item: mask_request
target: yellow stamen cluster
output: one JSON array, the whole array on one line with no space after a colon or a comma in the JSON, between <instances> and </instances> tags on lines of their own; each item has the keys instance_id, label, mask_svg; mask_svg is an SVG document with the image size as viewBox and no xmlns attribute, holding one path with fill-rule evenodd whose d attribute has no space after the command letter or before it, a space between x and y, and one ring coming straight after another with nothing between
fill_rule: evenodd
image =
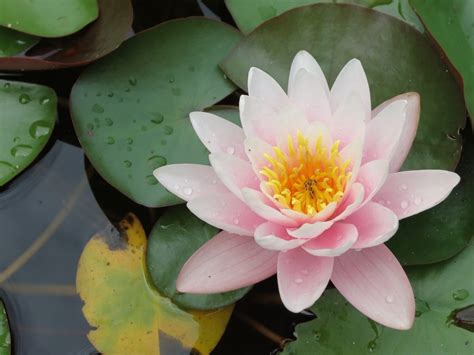
<instances>
[{"instance_id":1,"label":"yellow stamen cluster","mask_svg":"<svg viewBox=\"0 0 474 355\"><path fill-rule=\"evenodd\" d=\"M348 168L350 160L343 162L340 156L339 147L340 141L335 141L329 152L322 142L321 136L316 139L314 147L310 147L309 139L298 130L295 142L292 136L288 134L287 147L287 153L278 147L273 147L274 155L265 153L264 156L270 164L259 172L267 178L266 185L272 189L274 198L285 207L310 215L320 212L331 202L338 202L343 196L346 185L352 175Z\"/></svg>"}]
</instances>

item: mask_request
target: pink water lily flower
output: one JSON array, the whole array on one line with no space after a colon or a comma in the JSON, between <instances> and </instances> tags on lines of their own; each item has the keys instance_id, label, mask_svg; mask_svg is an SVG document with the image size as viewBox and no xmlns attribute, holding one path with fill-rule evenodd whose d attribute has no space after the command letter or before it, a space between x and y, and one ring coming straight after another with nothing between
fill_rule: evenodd
<instances>
[{"instance_id":1,"label":"pink water lily flower","mask_svg":"<svg viewBox=\"0 0 474 355\"><path fill-rule=\"evenodd\" d=\"M287 93L264 71L252 67L248 77L248 96L242 96L239 105L242 128L213 114L193 111L190 116L195 131L210 153L211 166L188 164L169 165L155 170L155 176L168 190L187 201L188 207L198 218L223 230L199 249L184 265L177 281L177 289L182 292L197 293L219 293L254 284L276 273L282 302L291 312L299 312L311 306L321 295L330 281L351 304L368 317L386 326L399 329L408 329L412 326L415 310L414 295L407 276L396 258L384 244L397 231L399 220L416 214L436 205L446 198L460 180L458 174L440 170L399 171L412 145L418 124L420 105L418 93L406 93L390 99L372 110L368 82L360 61L355 58L346 64L330 89L320 66L308 52L300 51L291 64Z\"/></svg>"}]
</instances>

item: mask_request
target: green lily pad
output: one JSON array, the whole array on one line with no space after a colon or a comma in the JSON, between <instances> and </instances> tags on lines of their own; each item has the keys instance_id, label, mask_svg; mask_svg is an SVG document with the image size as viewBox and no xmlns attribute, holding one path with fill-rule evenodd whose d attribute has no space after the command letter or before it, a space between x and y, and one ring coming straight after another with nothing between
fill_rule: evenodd
<instances>
[{"instance_id":1,"label":"green lily pad","mask_svg":"<svg viewBox=\"0 0 474 355\"><path fill-rule=\"evenodd\" d=\"M237 125L241 126L240 116L239 109L238 107L230 105L215 105L213 106L205 109L205 111L226 119Z\"/></svg>"},{"instance_id":2,"label":"green lily pad","mask_svg":"<svg viewBox=\"0 0 474 355\"><path fill-rule=\"evenodd\" d=\"M226 4L236 23L244 34L248 34L264 22L287 11L298 7L320 3L329 3L354 4L374 9L391 15L399 19L408 23L416 28L423 33L424 28L414 12L409 5L407 0L295 0L291 1L271 0L226 0Z\"/></svg>"},{"instance_id":3,"label":"green lily pad","mask_svg":"<svg viewBox=\"0 0 474 355\"><path fill-rule=\"evenodd\" d=\"M11 353L11 340L9 324L8 319L5 308L3 302L0 302L0 355L10 355Z\"/></svg>"},{"instance_id":4,"label":"green lily pad","mask_svg":"<svg viewBox=\"0 0 474 355\"><path fill-rule=\"evenodd\" d=\"M78 33L62 38L49 39L49 38L43 39L24 54L12 57L0 57L0 70L42 70L64 68L83 65L95 61L116 49L126 39L130 32L133 18L133 10L130 0L98 0L100 12L100 17L86 28Z\"/></svg>"},{"instance_id":5,"label":"green lily pad","mask_svg":"<svg viewBox=\"0 0 474 355\"><path fill-rule=\"evenodd\" d=\"M467 107L471 118L471 122L474 122L474 2L470 0L453 0L449 1L439 0L430 1L424 0L410 0L416 12L420 17L427 29L447 56L447 57L461 75L464 86L464 90Z\"/></svg>"},{"instance_id":6,"label":"green lily pad","mask_svg":"<svg viewBox=\"0 0 474 355\"><path fill-rule=\"evenodd\" d=\"M0 80L0 127L3 127L0 131L0 186L4 185L28 166L39 154L47 142L52 132L57 114L56 107L57 98L55 93L52 89L40 85Z\"/></svg>"},{"instance_id":7,"label":"green lily pad","mask_svg":"<svg viewBox=\"0 0 474 355\"><path fill-rule=\"evenodd\" d=\"M469 138L464 141L463 152L457 171L461 178L461 182L444 202L433 208L418 215L402 220L398 232L387 244L402 264L407 265L425 264L438 262L452 257L466 247L474 234L474 200L470 197L474 195L474 140L471 134Z\"/></svg>"},{"instance_id":8,"label":"green lily pad","mask_svg":"<svg viewBox=\"0 0 474 355\"><path fill-rule=\"evenodd\" d=\"M184 308L205 310L216 309L232 304L243 297L250 289L250 287L224 293L203 295L180 293L176 290L176 280L182 267L195 251L219 232L219 230L205 223L196 217L184 206L178 206L168 209L155 225L150 235L147 253L147 264L152 281L160 293L169 298L175 303Z\"/></svg>"},{"instance_id":9,"label":"green lily pad","mask_svg":"<svg viewBox=\"0 0 474 355\"><path fill-rule=\"evenodd\" d=\"M20 32L6 28L0 26L0 57L12 56L23 52L34 45L39 41L39 38Z\"/></svg>"},{"instance_id":10,"label":"green lily pad","mask_svg":"<svg viewBox=\"0 0 474 355\"><path fill-rule=\"evenodd\" d=\"M71 95L71 111L77 135L92 164L109 183L138 203L153 207L177 204L181 201L162 187L152 175L153 170L166 164L181 163L208 163L208 153L195 134L188 117L190 112L201 110L221 100L235 90L235 86L225 78L217 65L240 38L240 34L231 27L216 21L200 18L190 18L165 23L129 39L113 54L89 67L80 77L74 86Z\"/></svg>"},{"instance_id":11,"label":"green lily pad","mask_svg":"<svg viewBox=\"0 0 474 355\"><path fill-rule=\"evenodd\" d=\"M97 18L99 13L97 4L97 0L44 0L40 1L22 0L2 0L0 15L0 25L37 36L46 37L60 37L75 33Z\"/></svg>"},{"instance_id":12,"label":"green lily pad","mask_svg":"<svg viewBox=\"0 0 474 355\"><path fill-rule=\"evenodd\" d=\"M474 275L472 264L474 257L474 243L471 243L462 253L450 260L435 265L409 268L408 274L416 296L416 318L413 328L408 331L400 331L387 328L377 324L367 318L349 304L345 300L335 289L327 290L311 309L318 317L314 320L296 326L297 341L288 343L283 353L284 355L343 354L469 354L474 353L474 334L457 326L455 316L459 310L474 304Z\"/></svg>"},{"instance_id":13,"label":"green lily pad","mask_svg":"<svg viewBox=\"0 0 474 355\"><path fill-rule=\"evenodd\" d=\"M421 117L416 140L403 168L411 170L427 168L454 169L459 161L462 141L457 129L465 126L465 111L461 91L436 51L426 37L410 26L387 15L357 6L334 4L318 4L295 9L266 22L239 43L221 65L228 77L245 90L248 71L253 65L267 71L286 88L291 63L296 53L303 49L309 51L318 61L331 84L343 65L352 58L360 59L364 67L370 84L373 107L382 102L401 93L412 91L420 92L421 98ZM285 46L280 43L285 38Z\"/></svg>"}]
</instances>

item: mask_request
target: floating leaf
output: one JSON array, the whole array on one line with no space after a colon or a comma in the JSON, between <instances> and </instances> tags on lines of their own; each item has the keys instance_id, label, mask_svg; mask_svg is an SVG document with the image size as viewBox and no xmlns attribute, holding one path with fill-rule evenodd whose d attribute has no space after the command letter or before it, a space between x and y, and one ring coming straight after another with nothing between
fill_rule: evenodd
<instances>
[{"instance_id":1,"label":"floating leaf","mask_svg":"<svg viewBox=\"0 0 474 355\"><path fill-rule=\"evenodd\" d=\"M471 122L474 122L474 2L471 0L453 0L449 1L441 0L409 0L422 20L427 29L442 49L461 76L463 81L466 104L471 118Z\"/></svg>"},{"instance_id":2,"label":"floating leaf","mask_svg":"<svg viewBox=\"0 0 474 355\"><path fill-rule=\"evenodd\" d=\"M397 234L389 241L388 245L402 264L406 265L434 263L450 258L466 247L474 234L474 200L470 197L474 195L474 140L471 134L465 141L461 158L457 171L461 178L461 182L443 203L418 215L402 220Z\"/></svg>"},{"instance_id":3,"label":"floating leaf","mask_svg":"<svg viewBox=\"0 0 474 355\"><path fill-rule=\"evenodd\" d=\"M344 64L352 58L360 59L367 74L371 90L373 106L404 92L415 91L420 93L422 112L416 140L403 169L439 168L444 169L454 169L459 159L462 141L457 130L465 125L465 113L462 95L455 81L435 50L424 36L411 27L384 14L356 6L332 4L320 4L297 8L268 21L242 40L224 61L222 66L227 75L242 88L246 87L248 70L253 66L258 67L266 71L286 87L291 62L297 52L303 49L308 51L319 61L331 84ZM281 44L281 38L285 38L285 45Z\"/></svg>"},{"instance_id":4,"label":"floating leaf","mask_svg":"<svg viewBox=\"0 0 474 355\"><path fill-rule=\"evenodd\" d=\"M243 33L248 34L264 22L291 9L302 6L320 3L329 3L354 4L371 8L391 15L399 19L408 23L416 28L422 33L424 29L414 12L409 5L408 0L294 0L290 1L272 0L261 0L257 1L251 0L226 0L226 4L236 23Z\"/></svg>"},{"instance_id":5,"label":"floating leaf","mask_svg":"<svg viewBox=\"0 0 474 355\"><path fill-rule=\"evenodd\" d=\"M11 353L11 340L9 324L6 311L3 302L0 301L0 355L10 355Z\"/></svg>"},{"instance_id":6,"label":"floating leaf","mask_svg":"<svg viewBox=\"0 0 474 355\"><path fill-rule=\"evenodd\" d=\"M52 132L57 114L56 107L57 98L53 90L45 86L0 80L0 163L0 186L5 184L22 171L37 157L47 142Z\"/></svg>"},{"instance_id":7,"label":"floating leaf","mask_svg":"<svg viewBox=\"0 0 474 355\"><path fill-rule=\"evenodd\" d=\"M15 55L24 51L36 44L40 38L6 28L0 27L0 57L3 57Z\"/></svg>"},{"instance_id":8,"label":"floating leaf","mask_svg":"<svg viewBox=\"0 0 474 355\"><path fill-rule=\"evenodd\" d=\"M169 163L207 163L207 152L192 129L188 116L191 111L201 110L224 98L236 88L224 76L217 65L240 38L239 33L225 24L202 18L190 18L165 23L132 38L110 56L88 68L81 76L73 88L71 96L71 110L77 135L89 159L100 174L112 185L138 203L149 206L164 206L179 203L179 199L164 189L152 175L154 169Z\"/></svg>"},{"instance_id":9,"label":"floating leaf","mask_svg":"<svg viewBox=\"0 0 474 355\"><path fill-rule=\"evenodd\" d=\"M147 253L147 263L151 278L154 284L161 293L170 298L177 304L185 308L198 309L216 309L234 303L245 295L250 289L249 287L230 292L216 294L202 295L179 293L176 289L176 280L184 264L196 250L218 233L217 229L203 222L192 214L185 206L178 206L167 210L154 227L151 233Z\"/></svg>"},{"instance_id":10,"label":"floating leaf","mask_svg":"<svg viewBox=\"0 0 474 355\"><path fill-rule=\"evenodd\" d=\"M97 0L44 0L40 1L22 0L2 0L0 15L0 25L23 32L43 37L60 37L68 35L78 31L97 18L99 11L98 12Z\"/></svg>"},{"instance_id":11,"label":"floating leaf","mask_svg":"<svg viewBox=\"0 0 474 355\"><path fill-rule=\"evenodd\" d=\"M383 354L474 354L474 334L457 326L454 322L453 315L457 314L458 310L474 304L474 275L472 264L474 257L474 243L471 243L462 253L450 260L430 266L414 267L409 270L408 274L416 295L416 318L413 328L408 331L401 331L383 327L368 319L346 302L344 298L334 289L327 290L311 309L318 316L315 320L296 326L296 341L288 343L283 354L312 355L316 353L327 354L364 354L368 353Z\"/></svg>"},{"instance_id":12,"label":"floating leaf","mask_svg":"<svg viewBox=\"0 0 474 355\"><path fill-rule=\"evenodd\" d=\"M160 354L160 333L176 339L186 348L193 348L204 354L208 354L216 345L223 333L232 311L232 306L211 312L186 312L181 310L168 299L161 296L149 286L144 257L147 240L142 226L136 217L130 213L121 223L122 236L105 233L93 237L86 246L80 258L77 274L76 287L84 303L83 313L91 326L98 328L89 332L88 337L100 353L111 354Z\"/></svg>"},{"instance_id":13,"label":"floating leaf","mask_svg":"<svg viewBox=\"0 0 474 355\"><path fill-rule=\"evenodd\" d=\"M62 68L84 65L88 63L96 60L115 50L124 40L130 32L133 16L133 12L130 0L99 0L100 16L95 22L83 30L73 35L67 37L55 39L43 39L38 45L34 47L22 56L0 58L0 70L40 70Z\"/></svg>"}]
</instances>

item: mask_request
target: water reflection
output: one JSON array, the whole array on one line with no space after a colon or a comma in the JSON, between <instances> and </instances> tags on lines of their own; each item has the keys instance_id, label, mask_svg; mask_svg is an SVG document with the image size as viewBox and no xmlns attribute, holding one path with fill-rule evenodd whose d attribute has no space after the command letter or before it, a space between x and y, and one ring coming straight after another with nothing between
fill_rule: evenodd
<instances>
[{"instance_id":1,"label":"water reflection","mask_svg":"<svg viewBox=\"0 0 474 355\"><path fill-rule=\"evenodd\" d=\"M82 302L75 292L75 278L77 263L81 253L90 236L99 231L111 226L98 206L90 189L84 169L84 158L81 150L65 143L58 141L44 158L18 179L5 191L0 194L0 222L4 230L0 235L0 285L12 328L14 348L16 354L87 354L95 352L86 337L89 327L81 314Z\"/></svg>"}]
</instances>

